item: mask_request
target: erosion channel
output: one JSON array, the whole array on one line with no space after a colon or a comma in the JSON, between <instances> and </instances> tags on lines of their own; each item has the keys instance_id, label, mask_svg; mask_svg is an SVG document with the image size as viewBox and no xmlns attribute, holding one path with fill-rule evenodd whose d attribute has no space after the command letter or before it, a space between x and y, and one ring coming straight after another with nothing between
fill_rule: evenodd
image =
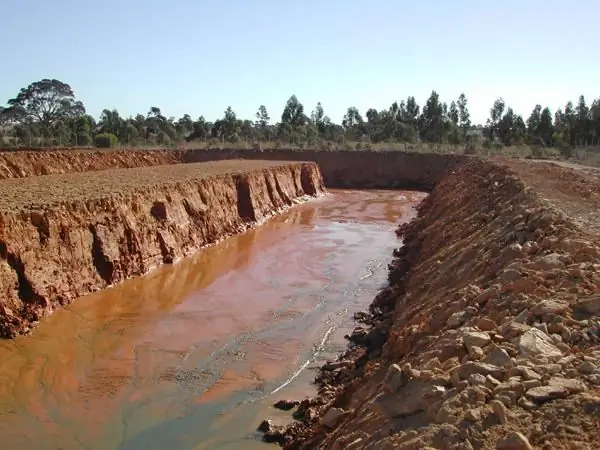
<instances>
[{"instance_id":1,"label":"erosion channel","mask_svg":"<svg viewBox=\"0 0 600 450\"><path fill-rule=\"evenodd\" d=\"M426 194L400 191L351 191L333 190L326 196L296 207L257 228L200 251L195 256L83 298L47 317L30 335L0 342L0 432L3 449L203 449L266 448L255 428L264 417L282 423L292 420L290 414L273 409L271 404L281 399L300 399L315 393L311 383L317 367L328 359L332 360L348 345L344 338L355 326L352 313L365 309L385 282L392 250L400 245L394 232L399 222L413 219L415 206Z\"/></svg>"}]
</instances>

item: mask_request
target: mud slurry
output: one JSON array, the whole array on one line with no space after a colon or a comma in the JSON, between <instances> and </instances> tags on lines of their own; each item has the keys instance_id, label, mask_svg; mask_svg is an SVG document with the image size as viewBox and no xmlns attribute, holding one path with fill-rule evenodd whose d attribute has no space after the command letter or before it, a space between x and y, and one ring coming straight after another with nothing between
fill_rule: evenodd
<instances>
[{"instance_id":1,"label":"mud slurry","mask_svg":"<svg viewBox=\"0 0 600 450\"><path fill-rule=\"evenodd\" d=\"M367 313L357 316L364 323L350 338L354 344L341 358L337 368L323 367L319 377L320 395L301 404L296 415L300 420L278 436L286 448L378 449L463 449L596 448L600 421L600 249L597 231L582 220L574 222L574 205L563 201L584 188L576 183L563 187L560 196L535 187L546 177L594 182L583 173L553 165L541 167L537 163L515 162L505 165L474 159L450 171L420 205L418 218L397 230L405 245L395 252L389 275L390 286L378 295ZM578 203L577 217L587 217L595 212L584 207L595 200L593 194Z\"/></svg>"},{"instance_id":2,"label":"mud slurry","mask_svg":"<svg viewBox=\"0 0 600 450\"><path fill-rule=\"evenodd\" d=\"M244 230L301 201L320 195L325 188L317 166L312 163L297 163L229 160L217 162L124 169L42 176L0 181L0 190L3 194L0 205L0 335L11 336L25 332L40 319L75 298L147 272L162 263L171 263L196 251L202 247Z\"/></svg>"}]
</instances>

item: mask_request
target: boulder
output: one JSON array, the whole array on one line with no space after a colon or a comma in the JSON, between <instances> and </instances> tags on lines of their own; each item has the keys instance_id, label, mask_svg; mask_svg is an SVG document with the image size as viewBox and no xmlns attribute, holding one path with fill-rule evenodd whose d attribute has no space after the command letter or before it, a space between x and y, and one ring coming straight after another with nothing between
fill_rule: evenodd
<instances>
[{"instance_id":1,"label":"boulder","mask_svg":"<svg viewBox=\"0 0 600 450\"><path fill-rule=\"evenodd\" d=\"M552 357L558 357L562 356L562 352L554 345L552 340L549 336L538 329L532 327L520 336L515 339L515 344L523 357L533 358L537 356L542 356L547 358Z\"/></svg>"},{"instance_id":2,"label":"boulder","mask_svg":"<svg viewBox=\"0 0 600 450\"><path fill-rule=\"evenodd\" d=\"M561 314L565 312L569 307L568 303L562 301L554 300L546 300L539 303L532 308L532 313L536 316L540 317L549 314Z\"/></svg>"},{"instance_id":3,"label":"boulder","mask_svg":"<svg viewBox=\"0 0 600 450\"><path fill-rule=\"evenodd\" d=\"M534 450L526 436L519 432L512 432L504 438L498 441L496 446L497 450Z\"/></svg>"},{"instance_id":4,"label":"boulder","mask_svg":"<svg viewBox=\"0 0 600 450\"><path fill-rule=\"evenodd\" d=\"M321 420L323 425L329 428L334 428L346 414L347 412L340 408L331 407L325 414Z\"/></svg>"},{"instance_id":5,"label":"boulder","mask_svg":"<svg viewBox=\"0 0 600 450\"><path fill-rule=\"evenodd\" d=\"M276 402L273 406L274 406L274 408L286 411L290 410L298 406L300 403L299 401L289 400L283 399L285 400L280 400Z\"/></svg>"}]
</instances>

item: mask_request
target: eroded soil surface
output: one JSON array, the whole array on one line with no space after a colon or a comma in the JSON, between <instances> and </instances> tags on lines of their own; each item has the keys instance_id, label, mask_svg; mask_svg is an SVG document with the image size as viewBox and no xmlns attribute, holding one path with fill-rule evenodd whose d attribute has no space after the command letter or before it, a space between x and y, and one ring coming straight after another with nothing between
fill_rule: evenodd
<instances>
[{"instance_id":1,"label":"eroded soil surface","mask_svg":"<svg viewBox=\"0 0 600 450\"><path fill-rule=\"evenodd\" d=\"M414 207L426 195L399 191L339 191L294 208L259 227L205 249L192 258L78 300L46 318L31 334L0 343L0 447L10 449L212 449L271 448L255 430L262 418L270 418L281 424L291 421L288 413L271 408L277 400L316 395L312 382L318 366L327 359L333 359L348 345L343 336L354 329L353 312L366 308L386 280L389 255L398 242L394 230L399 220L410 220L415 214Z\"/></svg>"}]
</instances>

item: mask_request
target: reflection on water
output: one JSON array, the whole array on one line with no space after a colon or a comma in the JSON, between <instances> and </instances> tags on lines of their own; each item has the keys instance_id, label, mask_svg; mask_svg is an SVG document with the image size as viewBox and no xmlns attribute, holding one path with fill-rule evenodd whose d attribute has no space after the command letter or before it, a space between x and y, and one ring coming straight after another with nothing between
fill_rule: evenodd
<instances>
[{"instance_id":1,"label":"reflection on water","mask_svg":"<svg viewBox=\"0 0 600 450\"><path fill-rule=\"evenodd\" d=\"M343 335L353 327L352 313L365 307L385 280L386 264L397 241L393 232L396 222L414 216L413 206L425 196L420 193L384 191L334 191L331 195L293 209L258 228L201 251L195 257L81 299L43 321L31 335L0 343L0 432L3 448L44 449L138 449L264 448L253 431L260 419L268 415L283 421L289 414L282 415L268 406L279 398L311 395L310 380L319 358L332 357L344 347ZM305 364L309 366L291 383L272 396L268 395Z\"/></svg>"}]
</instances>

